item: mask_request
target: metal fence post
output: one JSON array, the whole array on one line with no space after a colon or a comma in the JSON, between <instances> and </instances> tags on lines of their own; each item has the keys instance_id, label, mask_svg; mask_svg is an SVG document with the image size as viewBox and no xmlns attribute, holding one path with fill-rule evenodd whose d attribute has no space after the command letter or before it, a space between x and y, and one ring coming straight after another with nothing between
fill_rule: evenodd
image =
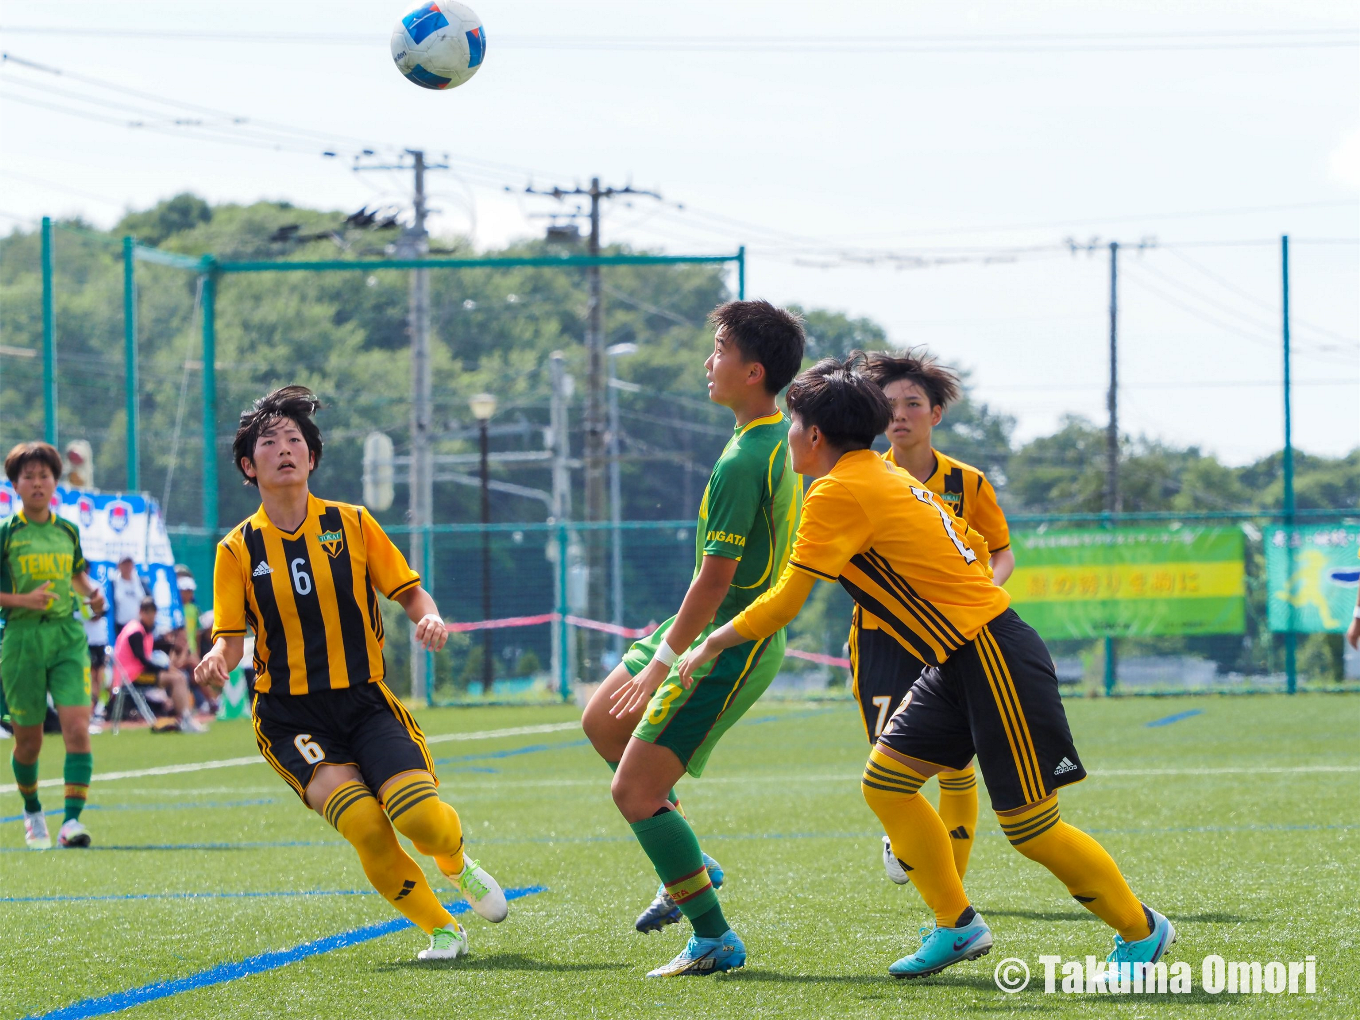
<instances>
[{"instance_id":1,"label":"metal fence post","mask_svg":"<svg viewBox=\"0 0 1360 1020\"><path fill-rule=\"evenodd\" d=\"M58 442L56 361L54 295L54 266L52 224L50 217L43 217L41 223L43 369L44 438L46 442L55 446Z\"/></svg>"},{"instance_id":2,"label":"metal fence post","mask_svg":"<svg viewBox=\"0 0 1360 1020\"><path fill-rule=\"evenodd\" d=\"M138 378L135 279L135 238L126 235L123 239L123 286L126 431L126 484L128 492L137 492L140 487L139 473L138 436L139 383Z\"/></svg>"},{"instance_id":3,"label":"metal fence post","mask_svg":"<svg viewBox=\"0 0 1360 1020\"><path fill-rule=\"evenodd\" d=\"M558 633L559 692L564 702L569 701L571 697L571 686L569 672L569 625L566 620L568 612L569 538L566 523L562 522L557 527L557 551L558 561L556 603L555 612L558 617Z\"/></svg>"}]
</instances>

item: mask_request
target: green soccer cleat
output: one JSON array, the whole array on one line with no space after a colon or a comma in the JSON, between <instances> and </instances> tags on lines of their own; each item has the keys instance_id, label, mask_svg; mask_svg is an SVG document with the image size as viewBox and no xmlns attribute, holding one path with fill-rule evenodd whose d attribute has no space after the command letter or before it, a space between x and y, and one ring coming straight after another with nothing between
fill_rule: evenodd
<instances>
[{"instance_id":1,"label":"green soccer cleat","mask_svg":"<svg viewBox=\"0 0 1360 1020\"><path fill-rule=\"evenodd\" d=\"M43 812L41 810L34 812L24 812L25 843L29 850L45 850L50 849L52 845L49 831Z\"/></svg>"},{"instance_id":2,"label":"green soccer cleat","mask_svg":"<svg viewBox=\"0 0 1360 1020\"><path fill-rule=\"evenodd\" d=\"M455 921L451 921L452 927L434 929L430 936L430 946L418 953L418 960L437 960L454 959L460 955L467 955L469 952L467 932Z\"/></svg>"}]
</instances>

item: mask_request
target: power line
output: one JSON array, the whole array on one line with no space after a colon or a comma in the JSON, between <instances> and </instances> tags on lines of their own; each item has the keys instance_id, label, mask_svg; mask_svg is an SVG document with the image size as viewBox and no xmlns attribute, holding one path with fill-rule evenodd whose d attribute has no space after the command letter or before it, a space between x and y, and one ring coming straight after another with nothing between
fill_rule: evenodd
<instances>
[{"instance_id":1,"label":"power line","mask_svg":"<svg viewBox=\"0 0 1360 1020\"><path fill-rule=\"evenodd\" d=\"M843 53L1019 53L1287 49L1340 48L1360 44L1360 32L1350 29L1215 30L1170 32L973 34L866 36L842 35L706 36L507 35L498 37L498 45L507 49L640 52ZM49 25L19 25L0 28L10 34L52 34L180 42L252 43L377 46L384 40L368 33L266 32L120 28Z\"/></svg>"}]
</instances>

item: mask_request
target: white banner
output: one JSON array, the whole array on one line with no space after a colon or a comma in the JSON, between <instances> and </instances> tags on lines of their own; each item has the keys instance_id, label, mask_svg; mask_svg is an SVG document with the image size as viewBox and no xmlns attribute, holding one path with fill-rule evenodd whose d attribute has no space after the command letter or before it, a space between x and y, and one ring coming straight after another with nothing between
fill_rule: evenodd
<instances>
[{"instance_id":1,"label":"white banner","mask_svg":"<svg viewBox=\"0 0 1360 1020\"><path fill-rule=\"evenodd\" d=\"M115 494L88 492L59 486L51 504L53 511L79 527L83 553L89 564L89 577L104 586L111 607L112 597L110 581L122 556L131 556L146 588L156 600L159 609L157 630L176 629L184 625L184 615L174 571L174 553L157 502L145 494ZM7 479L0 479L0 521L22 508L22 503ZM110 645L116 635L110 633Z\"/></svg>"}]
</instances>

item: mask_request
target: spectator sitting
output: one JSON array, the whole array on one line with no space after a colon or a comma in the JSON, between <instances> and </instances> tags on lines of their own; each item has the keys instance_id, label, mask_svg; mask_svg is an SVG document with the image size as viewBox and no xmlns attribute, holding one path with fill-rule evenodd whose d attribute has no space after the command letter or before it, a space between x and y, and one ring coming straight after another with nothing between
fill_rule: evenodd
<instances>
[{"instance_id":1,"label":"spectator sitting","mask_svg":"<svg viewBox=\"0 0 1360 1020\"><path fill-rule=\"evenodd\" d=\"M117 571L111 581L114 630L119 635L126 626L137 619L141 602L149 593L136 571L134 562L131 556L124 555L119 561Z\"/></svg>"},{"instance_id":2,"label":"spectator sitting","mask_svg":"<svg viewBox=\"0 0 1360 1020\"><path fill-rule=\"evenodd\" d=\"M140 603L138 616L121 629L114 647L114 657L124 676L139 686L160 688L170 695L182 732L206 733L206 727L193 718L193 698L189 688L187 675L181 670L173 668L167 655L154 649L154 631L157 609L154 598L144 597Z\"/></svg>"}]
</instances>

